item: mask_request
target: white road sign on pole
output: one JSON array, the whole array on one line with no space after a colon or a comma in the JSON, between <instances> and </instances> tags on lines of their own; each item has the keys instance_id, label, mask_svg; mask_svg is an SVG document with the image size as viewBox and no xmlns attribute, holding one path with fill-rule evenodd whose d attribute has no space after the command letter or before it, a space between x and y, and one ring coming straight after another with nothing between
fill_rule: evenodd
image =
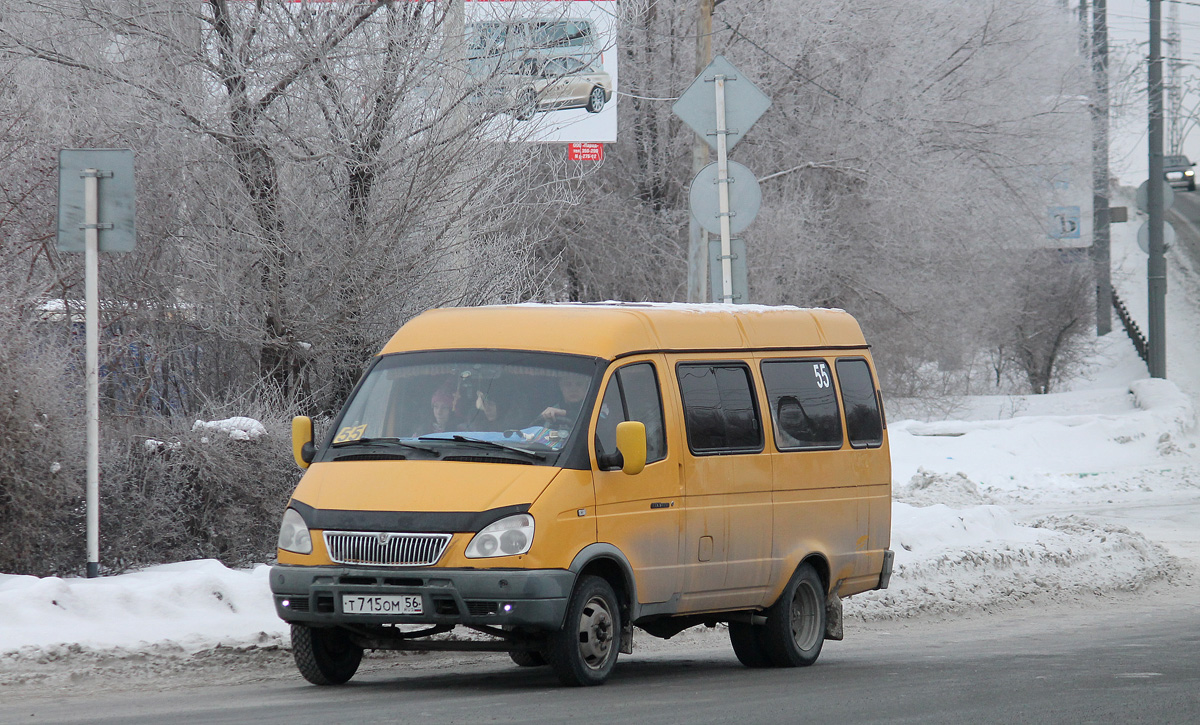
<instances>
[{"instance_id":1,"label":"white road sign on pole","mask_svg":"<svg viewBox=\"0 0 1200 725\"><path fill-rule=\"evenodd\" d=\"M58 247L61 252L83 251L85 255L85 332L87 473L86 488L86 513L87 577L97 577L99 572L99 414L98 391L98 259L100 251L131 251L135 243L135 203L132 150L126 149L61 149L59 160Z\"/></svg>"},{"instance_id":2,"label":"white road sign on pole","mask_svg":"<svg viewBox=\"0 0 1200 725\"><path fill-rule=\"evenodd\" d=\"M704 138L717 151L716 176L720 241L721 284L719 292L714 286L713 297L727 303L734 302L733 281L735 263L745 264L745 254L733 255L731 248L732 238L731 217L741 209L735 209L731 201L728 152L770 106L771 100L722 56L717 56L673 105L673 112ZM693 204L693 215L698 212ZM756 207L749 217L758 211Z\"/></svg>"}]
</instances>

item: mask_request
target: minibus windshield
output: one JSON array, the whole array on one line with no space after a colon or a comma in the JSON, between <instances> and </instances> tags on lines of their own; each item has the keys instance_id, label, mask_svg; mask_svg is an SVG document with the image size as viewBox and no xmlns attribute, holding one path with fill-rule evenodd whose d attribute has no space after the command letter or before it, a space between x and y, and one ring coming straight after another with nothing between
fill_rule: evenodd
<instances>
[{"instance_id":1,"label":"minibus windshield","mask_svg":"<svg viewBox=\"0 0 1200 725\"><path fill-rule=\"evenodd\" d=\"M323 460L385 455L384 450L392 447L396 458L445 459L480 458L551 464L581 425L587 425L584 410L597 364L594 358L542 352L490 350L455 350L395 354L379 357L343 410Z\"/></svg>"}]
</instances>

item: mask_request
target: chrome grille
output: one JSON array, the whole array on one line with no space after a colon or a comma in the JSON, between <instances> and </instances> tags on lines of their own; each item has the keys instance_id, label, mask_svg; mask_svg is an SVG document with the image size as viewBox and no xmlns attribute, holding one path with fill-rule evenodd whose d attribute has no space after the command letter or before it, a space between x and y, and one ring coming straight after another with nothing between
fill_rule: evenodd
<instances>
[{"instance_id":1,"label":"chrome grille","mask_svg":"<svg viewBox=\"0 0 1200 725\"><path fill-rule=\"evenodd\" d=\"M332 561L341 564L362 564L386 566L427 566L436 563L444 552L451 538L452 534L429 534L374 532L351 532L325 531L324 536L326 547Z\"/></svg>"}]
</instances>

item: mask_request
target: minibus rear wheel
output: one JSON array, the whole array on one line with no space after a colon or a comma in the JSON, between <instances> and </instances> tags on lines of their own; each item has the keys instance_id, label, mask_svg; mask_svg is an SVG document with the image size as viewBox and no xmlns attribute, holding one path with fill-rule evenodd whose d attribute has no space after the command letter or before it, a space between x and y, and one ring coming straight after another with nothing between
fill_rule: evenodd
<instances>
[{"instance_id":1,"label":"minibus rear wheel","mask_svg":"<svg viewBox=\"0 0 1200 725\"><path fill-rule=\"evenodd\" d=\"M291 628L291 639L294 659L301 674L310 683L323 686L343 684L351 679L356 672L361 662L363 650L352 642L343 630L332 628L314 628L306 625L292 623Z\"/></svg>"},{"instance_id":2,"label":"minibus rear wheel","mask_svg":"<svg viewBox=\"0 0 1200 725\"><path fill-rule=\"evenodd\" d=\"M545 656L560 681L566 686L585 686L600 685L607 679L615 665L620 645L621 627L620 605L612 586L600 576L586 575L579 579L569 601L564 627L559 631L551 635Z\"/></svg>"},{"instance_id":3,"label":"minibus rear wheel","mask_svg":"<svg viewBox=\"0 0 1200 725\"><path fill-rule=\"evenodd\" d=\"M800 565L778 601L767 612L767 621L764 628L762 641L772 665L778 667L809 666L816 662L822 647L826 625L825 588L820 577L810 564L805 563Z\"/></svg>"}]
</instances>

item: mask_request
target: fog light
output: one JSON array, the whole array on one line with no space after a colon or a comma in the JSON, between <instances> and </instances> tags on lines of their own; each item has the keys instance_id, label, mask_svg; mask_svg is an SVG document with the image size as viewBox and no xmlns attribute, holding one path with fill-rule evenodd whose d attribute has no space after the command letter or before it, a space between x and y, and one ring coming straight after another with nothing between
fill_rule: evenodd
<instances>
[{"instance_id":1,"label":"fog light","mask_svg":"<svg viewBox=\"0 0 1200 725\"><path fill-rule=\"evenodd\" d=\"M502 605L502 610L506 613L508 613L512 611L513 607L513 605L509 603L506 603Z\"/></svg>"},{"instance_id":2,"label":"fog light","mask_svg":"<svg viewBox=\"0 0 1200 725\"><path fill-rule=\"evenodd\" d=\"M281 606L285 608L290 607L290 600L286 599L281 601Z\"/></svg>"}]
</instances>

